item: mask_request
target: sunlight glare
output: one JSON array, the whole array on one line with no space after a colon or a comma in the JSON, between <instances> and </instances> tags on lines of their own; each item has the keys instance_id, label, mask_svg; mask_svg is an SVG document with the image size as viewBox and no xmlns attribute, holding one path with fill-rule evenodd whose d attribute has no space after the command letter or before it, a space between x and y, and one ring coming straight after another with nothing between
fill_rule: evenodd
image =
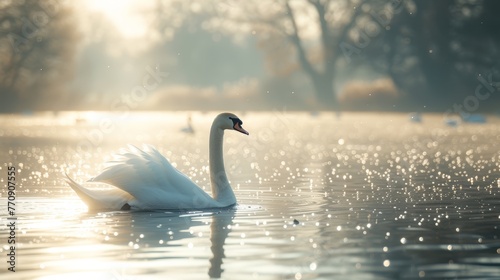
<instances>
[{"instance_id":1,"label":"sunlight glare","mask_svg":"<svg viewBox=\"0 0 500 280\"><path fill-rule=\"evenodd\" d=\"M87 4L89 11L94 12L101 13L109 19L110 21L125 38L135 38L145 36L147 29L147 24L145 21L146 16L140 13L144 12L146 7L152 3L151 1L122 0L89 0L84 2Z\"/></svg>"}]
</instances>

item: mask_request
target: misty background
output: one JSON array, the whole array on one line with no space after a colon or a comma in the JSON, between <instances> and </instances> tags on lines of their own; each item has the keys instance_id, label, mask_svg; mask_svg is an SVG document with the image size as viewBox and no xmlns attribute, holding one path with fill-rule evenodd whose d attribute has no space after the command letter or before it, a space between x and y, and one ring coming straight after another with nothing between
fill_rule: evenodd
<instances>
[{"instance_id":1,"label":"misty background","mask_svg":"<svg viewBox=\"0 0 500 280\"><path fill-rule=\"evenodd\" d=\"M408 111L498 112L500 77L500 16L500 0L407 0L391 1L373 0L207 1L158 0L140 1L127 0L25 1L2 0L0 6L0 112L27 112L41 110L268 110L285 108L291 110L375 110Z\"/></svg>"}]
</instances>

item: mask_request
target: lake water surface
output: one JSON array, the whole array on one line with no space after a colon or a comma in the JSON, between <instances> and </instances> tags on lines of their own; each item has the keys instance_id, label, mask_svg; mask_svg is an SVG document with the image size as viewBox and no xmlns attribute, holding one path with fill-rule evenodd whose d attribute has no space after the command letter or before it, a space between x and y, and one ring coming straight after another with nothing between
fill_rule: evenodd
<instances>
[{"instance_id":1,"label":"lake water surface","mask_svg":"<svg viewBox=\"0 0 500 280\"><path fill-rule=\"evenodd\" d=\"M0 116L0 180L2 188L0 202L0 279L203 279L212 278L235 279L500 279L500 150L500 119L490 115L486 124L461 124L455 127L445 126L441 115L423 115L423 123L411 123L405 114L376 114L346 113L339 117L328 113L316 114L278 112L237 112L251 136L229 131L225 134L225 162L228 175L239 203L234 209L193 212L90 212L64 181L64 171L81 183L97 174L119 149L128 145L152 144L182 171L209 192L208 163L208 132L215 113L98 113L94 112ZM16 219L16 273L8 272L9 237L7 199L7 168L9 164L17 168ZM189 115L193 118L194 135L182 132Z\"/></svg>"}]
</instances>

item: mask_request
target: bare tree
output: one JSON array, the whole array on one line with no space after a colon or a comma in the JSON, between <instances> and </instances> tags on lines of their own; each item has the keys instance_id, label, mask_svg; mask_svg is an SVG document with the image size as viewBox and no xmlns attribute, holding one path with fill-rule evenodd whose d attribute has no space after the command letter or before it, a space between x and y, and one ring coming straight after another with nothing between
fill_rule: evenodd
<instances>
[{"instance_id":1,"label":"bare tree","mask_svg":"<svg viewBox=\"0 0 500 280\"><path fill-rule=\"evenodd\" d=\"M364 51L371 57L370 63L375 63L380 66L379 70L388 74L392 79L399 89L407 93L408 106L414 106L419 105L422 110L445 110L449 108L456 102L462 102L466 96L474 94L478 85L485 80L480 80L481 75L491 83L492 75L498 75L498 63L500 55L498 48L500 41L497 30L500 21L496 14L500 7L500 2L492 0L472 0L468 1L450 0L442 0L438 1L426 0L411 1L407 0L402 7L402 11L394 15L388 23L388 30L381 34L379 44L373 44ZM487 102L483 102L482 107L488 107L496 97L492 95ZM484 85L492 92L492 85Z\"/></svg>"},{"instance_id":2,"label":"bare tree","mask_svg":"<svg viewBox=\"0 0 500 280\"><path fill-rule=\"evenodd\" d=\"M43 102L47 104L54 103L53 97L61 97L55 94L60 85L66 84L72 72L75 43L77 36L71 16L71 11L67 6L56 1L44 1L28 0L26 1L9 1L0 3L0 95L3 101L0 111L16 111L26 109L34 109Z\"/></svg>"},{"instance_id":3,"label":"bare tree","mask_svg":"<svg viewBox=\"0 0 500 280\"><path fill-rule=\"evenodd\" d=\"M221 32L232 35L236 39L250 35L254 35L258 38L260 47L265 51L266 63L281 74L287 73L291 75L292 70L301 70L309 80L314 91L316 103L314 109L338 109L337 98L334 89L334 82L338 69L338 62L345 57L345 51L341 42L351 42L352 32L358 23L359 18L364 12L362 6L366 0L297 0L261 1L257 0L241 1L236 0L216 1L195 1L185 2L181 1L165 2L158 0L158 20L157 28L164 34L172 34L175 30L174 24L182 21L182 15L186 15L196 13L205 19L202 27L216 33ZM285 55L293 56L294 60Z\"/></svg>"},{"instance_id":4,"label":"bare tree","mask_svg":"<svg viewBox=\"0 0 500 280\"><path fill-rule=\"evenodd\" d=\"M357 23L359 17L363 12L361 7L364 1L350 0L339 1L319 0L285 0L281 1L255 1L235 2L229 1L225 2L226 7L220 14L218 27L229 26L246 25L246 30L251 29L257 36L266 37L268 42L278 40L271 40L270 37L276 37L285 39L285 44L292 46L296 57L297 68L301 69L309 79L314 90L317 103L315 108L324 109L338 109L337 100L333 85L338 66L338 61L344 57L344 51L340 43L344 41L350 41L350 33ZM282 45L275 48L269 47L265 49L276 53L267 57L272 58L282 57L276 54L287 47ZM281 63L277 60L274 65ZM288 61L281 61L282 64Z\"/></svg>"}]
</instances>

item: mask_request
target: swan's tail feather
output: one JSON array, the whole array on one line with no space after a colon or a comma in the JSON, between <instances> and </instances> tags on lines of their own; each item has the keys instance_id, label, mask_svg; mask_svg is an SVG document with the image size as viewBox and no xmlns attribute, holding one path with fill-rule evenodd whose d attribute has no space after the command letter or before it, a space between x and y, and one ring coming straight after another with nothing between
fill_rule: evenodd
<instances>
[{"instance_id":1,"label":"swan's tail feather","mask_svg":"<svg viewBox=\"0 0 500 280\"><path fill-rule=\"evenodd\" d=\"M99 190L101 191L90 190L84 187L76 182L65 173L67 182L70 186L90 209L109 209L118 210L122 209L126 204L130 208L129 202L134 198L128 193L122 190L116 188L109 190Z\"/></svg>"}]
</instances>

